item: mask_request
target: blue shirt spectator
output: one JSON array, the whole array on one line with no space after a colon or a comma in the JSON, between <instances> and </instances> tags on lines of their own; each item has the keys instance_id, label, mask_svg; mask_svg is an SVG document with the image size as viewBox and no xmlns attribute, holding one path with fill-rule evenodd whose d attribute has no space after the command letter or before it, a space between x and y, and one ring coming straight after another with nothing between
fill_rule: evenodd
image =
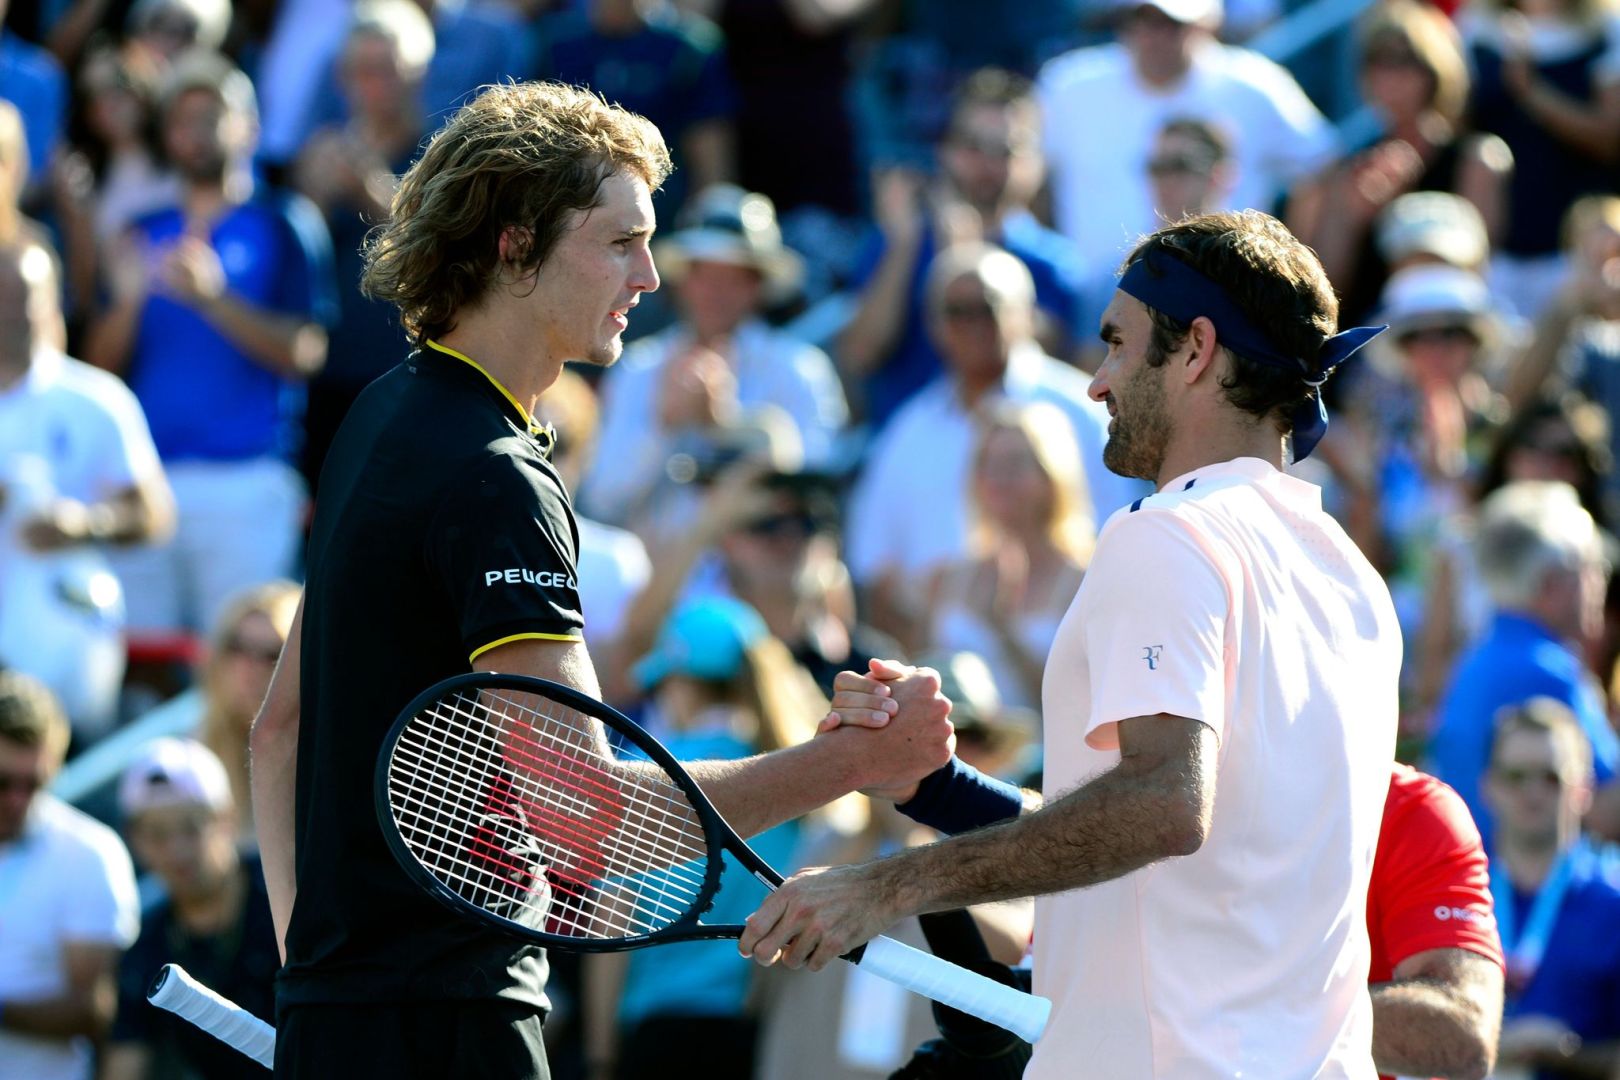
<instances>
[{"instance_id":1,"label":"blue shirt spectator","mask_svg":"<svg viewBox=\"0 0 1620 1080\"><path fill-rule=\"evenodd\" d=\"M1482 797L1481 780L1487 764L1497 715L1501 709L1535 697L1549 697L1571 708L1592 745L1595 774L1600 785L1613 779L1620 762L1620 741L1611 727L1593 677L1586 670L1578 655L1537 621L1520 614L1501 612L1495 616L1486 635L1461 661L1440 710L1440 720L1429 750L1432 772L1458 791L1470 808L1483 835L1489 836L1492 822Z\"/></svg>"},{"instance_id":2,"label":"blue shirt spectator","mask_svg":"<svg viewBox=\"0 0 1620 1080\"><path fill-rule=\"evenodd\" d=\"M55 58L44 49L22 40L8 31L0 30L0 97L13 103L21 115L27 139L30 175L36 179L44 176L54 151L65 130L68 98L67 80Z\"/></svg>"},{"instance_id":3,"label":"blue shirt spectator","mask_svg":"<svg viewBox=\"0 0 1620 1080\"><path fill-rule=\"evenodd\" d=\"M1504 1011L1504 1025L1526 1017L1556 1017L1586 1044L1612 1043L1620 1039L1620 932L1620 883L1596 852L1581 846L1572 851L1569 879L1538 965L1525 983L1516 981L1511 971ZM1510 885L1496 899L1499 920L1525 929L1547 886L1538 891L1525 891ZM1537 1080L1553 1080L1568 1073L1544 1070L1536 1071Z\"/></svg>"},{"instance_id":4,"label":"blue shirt spectator","mask_svg":"<svg viewBox=\"0 0 1620 1080\"><path fill-rule=\"evenodd\" d=\"M272 455L285 458L294 450L304 394L303 384L281 377L247 355L192 307L155 293L147 299L134 342L129 379L146 412L163 460L239 460ZM328 326L337 320L330 240L317 210L299 196L261 195L230 209L210 228L208 242L218 252L230 292L254 305L278 313L304 316ZM172 208L138 219L132 230L145 250L156 251L182 237L186 223L181 209Z\"/></svg>"}]
</instances>

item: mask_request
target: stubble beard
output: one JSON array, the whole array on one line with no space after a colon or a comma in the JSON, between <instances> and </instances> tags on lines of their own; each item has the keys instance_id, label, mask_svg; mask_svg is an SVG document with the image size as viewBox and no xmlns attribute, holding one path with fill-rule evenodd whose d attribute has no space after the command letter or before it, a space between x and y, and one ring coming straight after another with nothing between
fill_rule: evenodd
<instances>
[{"instance_id":1,"label":"stubble beard","mask_svg":"<svg viewBox=\"0 0 1620 1080\"><path fill-rule=\"evenodd\" d=\"M1128 381L1125 388L1132 405L1128 410L1115 398L1116 412L1111 431L1103 450L1103 462L1108 469L1118 475L1156 482L1163 463L1171 432L1171 424L1165 409L1164 396L1157 369L1144 365Z\"/></svg>"}]
</instances>

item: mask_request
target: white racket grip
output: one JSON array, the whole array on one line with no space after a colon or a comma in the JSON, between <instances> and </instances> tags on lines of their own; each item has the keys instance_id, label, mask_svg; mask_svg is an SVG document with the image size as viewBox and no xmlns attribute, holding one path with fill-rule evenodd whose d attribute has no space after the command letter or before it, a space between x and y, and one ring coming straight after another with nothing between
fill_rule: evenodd
<instances>
[{"instance_id":1,"label":"white racket grip","mask_svg":"<svg viewBox=\"0 0 1620 1080\"><path fill-rule=\"evenodd\" d=\"M269 1069L274 1068L275 1031L273 1027L195 980L180 965L168 964L161 969L147 998L152 1004L172 1012Z\"/></svg>"},{"instance_id":2,"label":"white racket grip","mask_svg":"<svg viewBox=\"0 0 1620 1080\"><path fill-rule=\"evenodd\" d=\"M1044 1031L1051 1009L1051 1002L1045 998L1023 992L887 937L880 936L869 942L858 965L862 969L914 992L1006 1029L1031 1043L1037 1042Z\"/></svg>"}]
</instances>

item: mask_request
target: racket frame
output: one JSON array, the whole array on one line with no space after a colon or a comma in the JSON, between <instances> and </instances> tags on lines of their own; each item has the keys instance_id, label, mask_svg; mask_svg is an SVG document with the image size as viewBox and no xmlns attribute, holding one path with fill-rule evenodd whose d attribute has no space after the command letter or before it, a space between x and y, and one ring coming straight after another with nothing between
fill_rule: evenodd
<instances>
[{"instance_id":1,"label":"racket frame","mask_svg":"<svg viewBox=\"0 0 1620 1080\"><path fill-rule=\"evenodd\" d=\"M405 706L385 737L374 775L374 801L379 824L389 851L414 883L459 914L474 916L495 929L526 943L576 952L606 953L680 941L735 940L741 936L744 924L704 924L699 918L712 907L724 867L722 852L729 851L747 871L773 890L786 880L737 835L674 756L653 735L617 710L571 687L537 677L491 672L471 672L447 678L422 691ZM468 690L507 690L545 697L619 732L653 764L660 767L691 803L708 848L701 887L687 912L668 925L644 934L605 938L552 934L516 923L460 896L424 866L401 835L389 796L389 767L400 738L416 718L431 705Z\"/></svg>"}]
</instances>

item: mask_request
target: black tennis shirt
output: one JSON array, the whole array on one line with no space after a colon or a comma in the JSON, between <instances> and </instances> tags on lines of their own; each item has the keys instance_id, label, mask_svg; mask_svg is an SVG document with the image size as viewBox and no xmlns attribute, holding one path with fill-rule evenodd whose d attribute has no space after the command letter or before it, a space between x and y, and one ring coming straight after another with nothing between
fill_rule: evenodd
<instances>
[{"instance_id":1,"label":"black tennis shirt","mask_svg":"<svg viewBox=\"0 0 1620 1080\"><path fill-rule=\"evenodd\" d=\"M296 897L279 986L280 1003L418 1001L502 998L545 1008L545 954L451 912L408 881L385 846L373 806L373 776L383 737L405 704L435 681L470 670L472 658L501 643L527 637L576 641L583 625L575 578L577 528L566 493L522 407L472 360L430 343L366 389L342 424L324 466L309 548L302 633L301 712L296 785Z\"/></svg>"}]
</instances>

